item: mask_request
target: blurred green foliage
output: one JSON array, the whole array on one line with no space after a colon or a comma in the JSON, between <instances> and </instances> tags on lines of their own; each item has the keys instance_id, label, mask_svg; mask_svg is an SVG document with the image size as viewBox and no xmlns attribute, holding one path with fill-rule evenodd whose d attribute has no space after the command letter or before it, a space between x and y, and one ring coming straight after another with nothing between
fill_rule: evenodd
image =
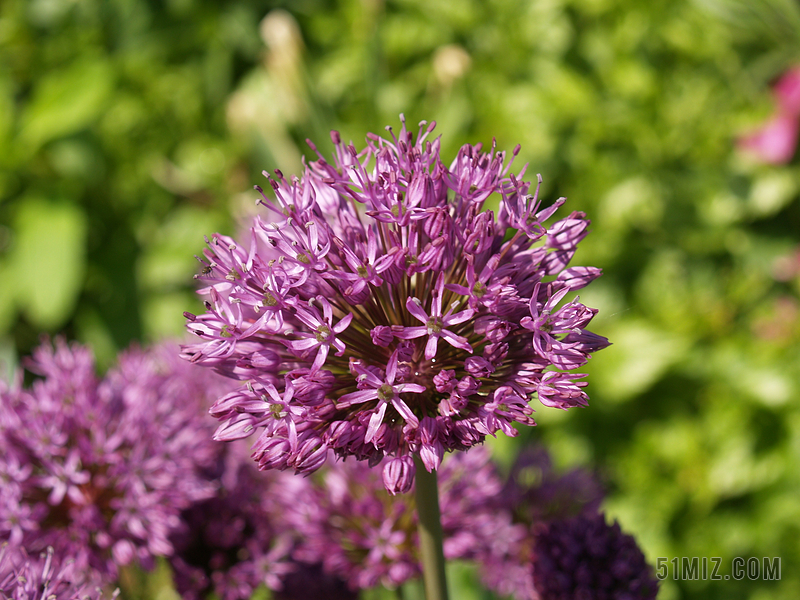
<instances>
[{"instance_id":1,"label":"blurred green foliage","mask_svg":"<svg viewBox=\"0 0 800 600\"><path fill-rule=\"evenodd\" d=\"M615 342L589 364L591 408L563 413L542 408L539 428L522 436L545 440L564 467L581 463L601 471L610 491L606 507L642 544L649 558L707 556L782 557L782 581L664 582L660 599L800 598L800 401L797 394L800 371L800 171L797 160L785 166L757 165L735 151L735 137L763 122L772 109L768 83L800 57L800 8L789 0L533 0L415 0L171 1L117 0L5 0L0 11L0 354L25 354L43 331L89 341L105 364L128 342L181 334L183 310L199 310L192 289L203 233L233 233L251 211L261 168L299 174L308 137L328 154L327 130L336 128L359 145L366 132L397 124L397 115L438 121L446 160L465 142L522 147L519 163L543 174L545 198L568 195L571 210L584 210L593 220L593 233L582 245L575 263L601 266L606 275L582 293L582 301L601 309L594 329ZM496 446L504 457L525 440Z\"/></svg>"}]
</instances>

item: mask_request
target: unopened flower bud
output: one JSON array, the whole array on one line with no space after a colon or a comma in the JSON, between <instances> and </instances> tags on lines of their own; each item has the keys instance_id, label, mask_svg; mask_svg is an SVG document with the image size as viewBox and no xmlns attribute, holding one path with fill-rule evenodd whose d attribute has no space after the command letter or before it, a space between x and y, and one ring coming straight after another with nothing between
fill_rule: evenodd
<instances>
[{"instance_id":1,"label":"unopened flower bud","mask_svg":"<svg viewBox=\"0 0 800 600\"><path fill-rule=\"evenodd\" d=\"M393 495L407 493L412 487L416 470L411 456L407 455L390 459L384 464L383 472L383 480L385 487L389 493Z\"/></svg>"}]
</instances>

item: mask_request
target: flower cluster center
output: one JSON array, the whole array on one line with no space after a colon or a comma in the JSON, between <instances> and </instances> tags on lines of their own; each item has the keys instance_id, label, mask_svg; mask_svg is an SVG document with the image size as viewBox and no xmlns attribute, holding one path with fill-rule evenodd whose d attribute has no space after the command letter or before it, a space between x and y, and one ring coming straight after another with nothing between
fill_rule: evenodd
<instances>
[{"instance_id":1,"label":"flower cluster center","mask_svg":"<svg viewBox=\"0 0 800 600\"><path fill-rule=\"evenodd\" d=\"M427 333L430 334L440 334L443 328L442 317L431 317L426 321Z\"/></svg>"},{"instance_id":2,"label":"flower cluster center","mask_svg":"<svg viewBox=\"0 0 800 600\"><path fill-rule=\"evenodd\" d=\"M390 402L395 396L395 392L393 386L386 384L382 384L377 390L377 395L380 400Z\"/></svg>"}]
</instances>

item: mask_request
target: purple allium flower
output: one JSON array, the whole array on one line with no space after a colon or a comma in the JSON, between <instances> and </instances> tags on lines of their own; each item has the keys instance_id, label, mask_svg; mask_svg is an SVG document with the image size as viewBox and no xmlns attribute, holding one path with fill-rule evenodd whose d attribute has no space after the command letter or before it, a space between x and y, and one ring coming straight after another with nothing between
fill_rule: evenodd
<instances>
[{"instance_id":1,"label":"purple allium flower","mask_svg":"<svg viewBox=\"0 0 800 600\"><path fill-rule=\"evenodd\" d=\"M503 596L512 596L519 600L539 600L531 567L532 553L536 543L535 533L540 525L555 520L561 520L577 515L595 515L603 497L603 491L595 476L587 470L577 469L564 473L557 473L553 467L549 453L542 446L534 446L521 452L511 469L508 480L501 491L495 497L496 510L513 515L514 526L522 529L522 535L509 536L506 546L502 548L496 547L478 557L477 562L482 566L481 573L484 584L487 588Z\"/></svg>"},{"instance_id":2,"label":"purple allium flower","mask_svg":"<svg viewBox=\"0 0 800 600\"><path fill-rule=\"evenodd\" d=\"M308 165L302 179L269 178L275 200L263 194L261 202L271 213L267 219L256 218L244 243L216 234L201 258L207 313L197 316L186 312L189 329L203 341L183 348L185 358L245 382L241 389L217 400L210 412L222 422L215 439L235 440L261 430L252 453L261 468L313 472L325 462L329 448L339 457L354 456L375 466L386 457L400 458L419 453L428 471L437 468L444 452L468 449L499 431L515 436L514 422L535 426L529 401L536 394L544 405L565 409L588 403L581 374L567 372L585 365L591 353L608 345L608 340L585 329L596 312L573 300L561 305L567 293L582 288L601 274L596 267L567 267L590 222L578 211L550 225L544 224L565 199L540 210L540 176L533 196L521 172L514 176L506 153L466 144L448 168L439 158L440 139L427 140L435 125L421 124L416 140L404 123L399 135L386 139L370 134L364 151L343 143L334 131L335 158L332 165L322 157ZM408 489L414 466L394 461L385 463L387 485L393 492ZM485 208L487 201L500 201L498 214Z\"/></svg>"},{"instance_id":3,"label":"purple allium flower","mask_svg":"<svg viewBox=\"0 0 800 600\"><path fill-rule=\"evenodd\" d=\"M177 357L177 351L162 345L150 351L131 350L121 355L118 365L103 379L97 379L90 350L58 340L54 348L46 343L36 350L27 368L39 377L27 390L21 386L21 372L13 385L0 388L0 536L37 553L52 545L58 555L69 556L78 571L113 579L119 566L138 560L145 568L153 564L153 557L172 554L169 534L178 526L180 511L194 501L213 495L213 486L202 470L212 467L220 450L207 441L214 423L203 414L203 404L208 395L224 393L227 386L225 378L201 376Z\"/></svg>"},{"instance_id":4,"label":"purple allium flower","mask_svg":"<svg viewBox=\"0 0 800 600\"><path fill-rule=\"evenodd\" d=\"M602 513L597 513L604 493L598 481L588 470L577 469L561 474L554 470L548 453L541 446L523 450L511 470L508 481L497 498L497 510L513 513L513 523L524 530L524 535L515 537L501 553L494 549L478 558L485 587L503 595L510 595L519 600L553 600L654 599L658 589L652 571L632 537L621 533L618 525L608 526Z\"/></svg>"},{"instance_id":5,"label":"purple allium flower","mask_svg":"<svg viewBox=\"0 0 800 600\"><path fill-rule=\"evenodd\" d=\"M386 491L380 472L359 461L338 461L320 472L321 483L310 490L287 486L281 490L282 517L299 533L301 541L294 554L297 560L311 564L322 564L325 572L345 578L352 591L372 588L378 585L394 588L419 575L421 570L417 538L417 518L412 495L393 496ZM439 475L441 509L445 556L449 559L472 560L500 554L527 534L527 527L512 524L510 511L497 510L496 499L503 487L484 447L471 452L455 454L442 464ZM406 456L394 460L405 461Z\"/></svg>"},{"instance_id":6,"label":"purple allium flower","mask_svg":"<svg viewBox=\"0 0 800 600\"><path fill-rule=\"evenodd\" d=\"M338 600L357 600L359 596L358 592L350 589L345 582L335 575L324 572L321 564L312 565L301 563L296 563L293 571L284 576L281 590L275 591L272 596L276 600L307 600L311 599Z\"/></svg>"},{"instance_id":7,"label":"purple allium flower","mask_svg":"<svg viewBox=\"0 0 800 600\"><path fill-rule=\"evenodd\" d=\"M533 575L535 586L541 600L652 600L656 598L658 586L651 567L646 563L644 556L632 536L624 534L617 523L608 525L603 514L581 515L565 520L558 520L543 524L538 528L533 556Z\"/></svg>"},{"instance_id":8,"label":"purple allium flower","mask_svg":"<svg viewBox=\"0 0 800 600\"><path fill-rule=\"evenodd\" d=\"M219 483L216 496L196 503L182 513L183 524L171 537L176 552L170 559L177 589L184 600L198 600L213 591L221 600L247 600L261 584L272 590L286 590L285 582L290 578L290 588L297 573L311 567L291 560L291 553L295 544L295 534L288 529L282 516L283 508L281 501L286 493L282 488L292 489L291 495L310 495L310 481L287 473L273 472L264 477L248 457L246 445L233 444L228 447L215 478ZM345 587L344 582L334 583L335 577L329 577L333 590ZM288 591L283 597L292 598Z\"/></svg>"},{"instance_id":9,"label":"purple allium flower","mask_svg":"<svg viewBox=\"0 0 800 600\"><path fill-rule=\"evenodd\" d=\"M86 580L72 562L62 562L55 554L53 548L49 548L38 557L30 557L23 548L4 543L0 547L0 597L4 600L101 600L105 598L116 599L118 592L107 595L90 581Z\"/></svg>"},{"instance_id":10,"label":"purple allium flower","mask_svg":"<svg viewBox=\"0 0 800 600\"><path fill-rule=\"evenodd\" d=\"M563 519L581 514L593 514L598 511L605 492L596 476L586 469L577 468L565 473L559 473L554 469L549 453L541 445L524 449L513 463L508 480L500 496L505 507L513 512L516 521L530 526L536 523L557 519Z\"/></svg>"}]
</instances>

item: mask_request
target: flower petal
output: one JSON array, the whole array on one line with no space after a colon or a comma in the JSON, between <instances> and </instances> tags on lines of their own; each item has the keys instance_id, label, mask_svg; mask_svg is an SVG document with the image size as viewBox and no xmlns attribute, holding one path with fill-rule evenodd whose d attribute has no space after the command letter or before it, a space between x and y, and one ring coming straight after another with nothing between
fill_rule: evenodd
<instances>
[{"instance_id":1,"label":"flower petal","mask_svg":"<svg viewBox=\"0 0 800 600\"><path fill-rule=\"evenodd\" d=\"M377 407L377 411L371 416L365 438L365 442L368 443L372 441L376 434L384 418L387 406L387 401L380 401Z\"/></svg>"},{"instance_id":2,"label":"flower petal","mask_svg":"<svg viewBox=\"0 0 800 600\"><path fill-rule=\"evenodd\" d=\"M392 400L392 405L405 420L406 422L411 424L415 427L419 426L419 420L414 414L405 402L396 395Z\"/></svg>"},{"instance_id":3,"label":"flower petal","mask_svg":"<svg viewBox=\"0 0 800 600\"><path fill-rule=\"evenodd\" d=\"M373 400L378 398L377 389L371 389L367 390L361 390L344 395L338 399L337 404L338 407L345 407Z\"/></svg>"}]
</instances>

